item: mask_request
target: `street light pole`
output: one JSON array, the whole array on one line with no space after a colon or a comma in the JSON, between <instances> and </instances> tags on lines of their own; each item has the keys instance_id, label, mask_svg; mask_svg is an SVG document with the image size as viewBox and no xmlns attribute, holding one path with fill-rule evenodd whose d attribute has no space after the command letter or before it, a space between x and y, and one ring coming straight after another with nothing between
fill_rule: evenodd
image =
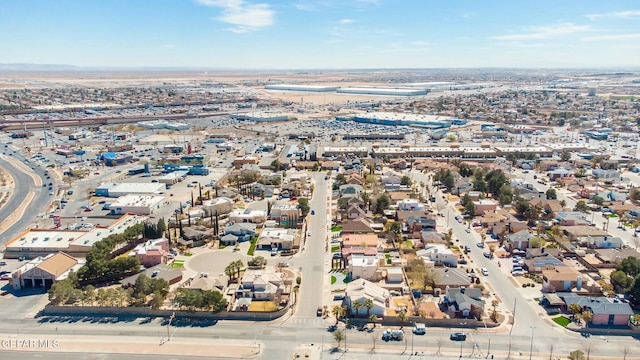
<instances>
[{"instance_id":1,"label":"street light pole","mask_svg":"<svg viewBox=\"0 0 640 360\"><path fill-rule=\"evenodd\" d=\"M533 359L532 358L533 340L535 327L534 326L530 326L532 333L531 333L530 350L529 360Z\"/></svg>"},{"instance_id":2,"label":"street light pole","mask_svg":"<svg viewBox=\"0 0 640 360\"><path fill-rule=\"evenodd\" d=\"M175 312L173 312L169 319L169 321L167 325L167 341L171 340L170 339L170 329L171 323L175 316Z\"/></svg>"}]
</instances>

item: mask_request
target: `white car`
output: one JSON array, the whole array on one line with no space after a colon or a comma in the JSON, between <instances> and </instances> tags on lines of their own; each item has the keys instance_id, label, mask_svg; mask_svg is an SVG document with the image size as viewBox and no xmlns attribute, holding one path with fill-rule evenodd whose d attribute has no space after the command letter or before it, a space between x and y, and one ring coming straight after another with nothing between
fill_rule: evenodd
<instances>
[{"instance_id":1,"label":"white car","mask_svg":"<svg viewBox=\"0 0 640 360\"><path fill-rule=\"evenodd\" d=\"M489 276L489 274L488 269L484 268L482 268L481 271L484 276Z\"/></svg>"},{"instance_id":2,"label":"white car","mask_svg":"<svg viewBox=\"0 0 640 360\"><path fill-rule=\"evenodd\" d=\"M311 235L311 231L308 231L307 234L308 237L312 236Z\"/></svg>"}]
</instances>

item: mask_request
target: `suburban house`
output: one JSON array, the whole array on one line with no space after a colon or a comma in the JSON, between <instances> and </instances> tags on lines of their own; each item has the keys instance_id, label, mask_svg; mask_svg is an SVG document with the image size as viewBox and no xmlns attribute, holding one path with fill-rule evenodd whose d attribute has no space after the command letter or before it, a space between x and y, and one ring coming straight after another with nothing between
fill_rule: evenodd
<instances>
[{"instance_id":1,"label":"suburban house","mask_svg":"<svg viewBox=\"0 0 640 360\"><path fill-rule=\"evenodd\" d=\"M229 214L228 219L230 222L239 223L248 223L261 224L266 221L266 212L262 210L255 210L248 208L243 210L237 210L233 211Z\"/></svg>"},{"instance_id":2,"label":"suburban house","mask_svg":"<svg viewBox=\"0 0 640 360\"><path fill-rule=\"evenodd\" d=\"M560 211L555 214L558 224L564 226L588 225L591 223L586 218L586 214L578 211Z\"/></svg>"},{"instance_id":3,"label":"suburban house","mask_svg":"<svg viewBox=\"0 0 640 360\"><path fill-rule=\"evenodd\" d=\"M374 233L374 224L370 222L366 219L362 217L350 220L342 225L342 234L355 234Z\"/></svg>"},{"instance_id":4,"label":"suburban house","mask_svg":"<svg viewBox=\"0 0 640 360\"><path fill-rule=\"evenodd\" d=\"M617 237L607 236L598 236L596 237L591 237L587 238L586 245L591 248L606 249L620 249L624 244L621 238Z\"/></svg>"},{"instance_id":5,"label":"suburban house","mask_svg":"<svg viewBox=\"0 0 640 360\"><path fill-rule=\"evenodd\" d=\"M512 234L506 235L505 239L514 249L525 250L529 247L529 241L534 237L529 230L522 230Z\"/></svg>"},{"instance_id":6,"label":"suburban house","mask_svg":"<svg viewBox=\"0 0 640 360\"><path fill-rule=\"evenodd\" d=\"M491 199L481 199L473 202L475 206L475 215L483 215L486 213L494 212L497 208L499 204Z\"/></svg>"},{"instance_id":7,"label":"suburban house","mask_svg":"<svg viewBox=\"0 0 640 360\"><path fill-rule=\"evenodd\" d=\"M559 211L563 209L561 204L559 200L553 199L546 199L543 194L541 196L532 198L529 202L530 205L536 207L541 210L548 216L552 216Z\"/></svg>"},{"instance_id":8,"label":"suburban house","mask_svg":"<svg viewBox=\"0 0 640 360\"><path fill-rule=\"evenodd\" d=\"M200 273L198 277L194 279L190 279L185 287L190 290L209 291L216 291L224 294L226 289L228 285L228 278L222 275L217 277L211 277L206 273Z\"/></svg>"},{"instance_id":9,"label":"suburban house","mask_svg":"<svg viewBox=\"0 0 640 360\"><path fill-rule=\"evenodd\" d=\"M558 267L564 267L565 265L561 260L549 254L545 256L539 256L531 258L524 260L524 267L528 272L533 273L540 273L544 270L553 270Z\"/></svg>"},{"instance_id":10,"label":"suburban house","mask_svg":"<svg viewBox=\"0 0 640 360\"><path fill-rule=\"evenodd\" d=\"M367 212L357 205L349 205L347 209L347 218L350 220L361 218L365 218L367 216Z\"/></svg>"},{"instance_id":11,"label":"suburban house","mask_svg":"<svg viewBox=\"0 0 640 360\"><path fill-rule=\"evenodd\" d=\"M352 197L361 198L361 195L364 190L364 189L361 185L353 184L346 184L339 187L339 195L341 198L345 198Z\"/></svg>"},{"instance_id":12,"label":"suburban house","mask_svg":"<svg viewBox=\"0 0 640 360\"><path fill-rule=\"evenodd\" d=\"M559 266L554 269L542 270L542 276L543 280L542 289L543 292L559 292L557 291L565 292L570 291L575 288L578 290L582 289L583 284L587 279L576 268L569 266Z\"/></svg>"},{"instance_id":13,"label":"suburban house","mask_svg":"<svg viewBox=\"0 0 640 360\"><path fill-rule=\"evenodd\" d=\"M385 314L386 309L389 305L390 295L389 291L365 279L357 279L347 284L345 292L345 302L352 314L355 314L355 309L353 306L354 303L359 302L364 303L365 300L369 299L373 301L373 307L369 310L369 314L373 314L381 316ZM360 310L362 314L366 314L368 309L364 308Z\"/></svg>"},{"instance_id":14,"label":"suburban house","mask_svg":"<svg viewBox=\"0 0 640 360\"><path fill-rule=\"evenodd\" d=\"M38 288L36 287L48 288L54 283L65 279L71 270L77 271L82 264L74 257L62 252L48 255L44 257L38 257L28 262L11 273L11 282L14 290L19 290L25 288Z\"/></svg>"},{"instance_id":15,"label":"suburban house","mask_svg":"<svg viewBox=\"0 0 640 360\"><path fill-rule=\"evenodd\" d=\"M471 283L468 273L464 269L460 268L454 268L436 267L429 271L434 271L433 278L433 286L441 291L446 291L447 288L458 288L463 287L468 288Z\"/></svg>"},{"instance_id":16,"label":"suburban house","mask_svg":"<svg viewBox=\"0 0 640 360\"><path fill-rule=\"evenodd\" d=\"M630 318L634 313L630 305L615 298L582 296L574 293L557 293L563 299L567 307L571 304L578 304L585 310L589 310L593 315L591 325L612 326L628 326Z\"/></svg>"},{"instance_id":17,"label":"suburban house","mask_svg":"<svg viewBox=\"0 0 640 360\"><path fill-rule=\"evenodd\" d=\"M420 233L424 231L436 231L436 220L434 216L430 215L428 216L410 216L406 219L407 229L408 233Z\"/></svg>"},{"instance_id":18,"label":"suburban house","mask_svg":"<svg viewBox=\"0 0 640 360\"><path fill-rule=\"evenodd\" d=\"M266 267L262 269L258 269L248 268L243 275L240 284L236 290L236 298L251 298L255 300L274 300L279 295L283 294L285 291L285 285L281 274L276 272L275 268L271 267Z\"/></svg>"},{"instance_id":19,"label":"suburban house","mask_svg":"<svg viewBox=\"0 0 640 360\"><path fill-rule=\"evenodd\" d=\"M297 224L301 215L300 209L297 205L278 204L271 206L271 212L268 219L277 221L281 226L293 226Z\"/></svg>"},{"instance_id":20,"label":"suburban house","mask_svg":"<svg viewBox=\"0 0 640 360\"><path fill-rule=\"evenodd\" d=\"M595 255L602 263L607 264L618 264L628 257L633 257L640 258L640 252L634 249L628 248L624 249L595 249Z\"/></svg>"},{"instance_id":21,"label":"suburban house","mask_svg":"<svg viewBox=\"0 0 640 360\"><path fill-rule=\"evenodd\" d=\"M216 212L219 215L224 215L230 213L233 209L234 201L226 197L218 197L208 200L204 200L201 207L205 212L206 217L211 215L215 216Z\"/></svg>"},{"instance_id":22,"label":"suburban house","mask_svg":"<svg viewBox=\"0 0 640 360\"><path fill-rule=\"evenodd\" d=\"M249 241L256 233L256 224L250 223L229 223L224 230L225 235L221 237L220 241L222 245L234 245L239 242Z\"/></svg>"},{"instance_id":23,"label":"suburban house","mask_svg":"<svg viewBox=\"0 0 640 360\"><path fill-rule=\"evenodd\" d=\"M261 232L256 245L259 249L269 250L274 249L289 250L293 248L298 231L297 229L271 228L264 228Z\"/></svg>"},{"instance_id":24,"label":"suburban house","mask_svg":"<svg viewBox=\"0 0 640 360\"><path fill-rule=\"evenodd\" d=\"M423 204L418 200L417 199L405 198L397 203L398 207L399 210L408 211L424 211L425 209Z\"/></svg>"},{"instance_id":25,"label":"suburban house","mask_svg":"<svg viewBox=\"0 0 640 360\"><path fill-rule=\"evenodd\" d=\"M349 271L352 279L359 279L361 278L372 281L376 281L380 280L382 276L382 272L378 270L379 258L378 260L377 251L375 255L371 255L352 253L349 259L348 264Z\"/></svg>"},{"instance_id":26,"label":"suburban house","mask_svg":"<svg viewBox=\"0 0 640 360\"><path fill-rule=\"evenodd\" d=\"M379 244L377 234L370 233L360 234L344 234L343 232L342 239L342 248L357 247L368 247L377 248Z\"/></svg>"},{"instance_id":27,"label":"suburban house","mask_svg":"<svg viewBox=\"0 0 640 360\"><path fill-rule=\"evenodd\" d=\"M160 238L158 239L153 239L137 245L129 255L130 256L135 256L144 267L151 267L162 263L166 263L169 252L169 240L165 238Z\"/></svg>"},{"instance_id":28,"label":"suburban house","mask_svg":"<svg viewBox=\"0 0 640 360\"><path fill-rule=\"evenodd\" d=\"M441 265L453 267L456 267L458 262L458 255L456 254L450 249L446 245L440 244L429 244L425 246L425 248L417 251L415 256L421 257L426 264Z\"/></svg>"},{"instance_id":29,"label":"suburban house","mask_svg":"<svg viewBox=\"0 0 640 360\"><path fill-rule=\"evenodd\" d=\"M482 291L476 288L457 287L459 288L449 288L446 292L443 302L441 306L445 307L447 313L453 318L467 318L472 316L478 318L481 316L484 311L484 307L485 303L482 299Z\"/></svg>"}]
</instances>

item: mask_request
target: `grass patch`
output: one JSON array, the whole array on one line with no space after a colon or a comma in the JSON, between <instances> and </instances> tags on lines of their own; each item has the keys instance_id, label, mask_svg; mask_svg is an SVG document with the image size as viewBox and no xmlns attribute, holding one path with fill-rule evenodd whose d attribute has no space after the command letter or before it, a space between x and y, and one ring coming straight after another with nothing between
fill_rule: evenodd
<instances>
[{"instance_id":1,"label":"grass patch","mask_svg":"<svg viewBox=\"0 0 640 360\"><path fill-rule=\"evenodd\" d=\"M610 214L606 216L609 218L615 218L619 217L615 214Z\"/></svg>"},{"instance_id":2,"label":"grass patch","mask_svg":"<svg viewBox=\"0 0 640 360\"><path fill-rule=\"evenodd\" d=\"M183 256L188 257L192 256L192 254L190 253L186 253L184 254L183 255Z\"/></svg>"},{"instance_id":3,"label":"grass patch","mask_svg":"<svg viewBox=\"0 0 640 360\"><path fill-rule=\"evenodd\" d=\"M248 311L265 312L271 312L277 310L277 308L275 304L271 301L252 301L249 307Z\"/></svg>"},{"instance_id":4,"label":"grass patch","mask_svg":"<svg viewBox=\"0 0 640 360\"><path fill-rule=\"evenodd\" d=\"M342 226L340 225L336 226L332 226L331 229L332 232L338 232L342 230Z\"/></svg>"},{"instance_id":5,"label":"grass patch","mask_svg":"<svg viewBox=\"0 0 640 360\"><path fill-rule=\"evenodd\" d=\"M258 238L257 237L253 237L251 240L250 246L247 252L247 255L252 256L254 255L254 253L257 243Z\"/></svg>"},{"instance_id":6,"label":"grass patch","mask_svg":"<svg viewBox=\"0 0 640 360\"><path fill-rule=\"evenodd\" d=\"M412 249L413 247L413 242L411 240L407 240L403 242L403 247L407 249Z\"/></svg>"},{"instance_id":7,"label":"grass patch","mask_svg":"<svg viewBox=\"0 0 640 360\"><path fill-rule=\"evenodd\" d=\"M175 261L169 266L172 268L177 268L184 267L184 261L178 260L176 261Z\"/></svg>"},{"instance_id":8,"label":"grass patch","mask_svg":"<svg viewBox=\"0 0 640 360\"><path fill-rule=\"evenodd\" d=\"M340 250L340 246L338 245L332 245L331 248L331 252L338 252Z\"/></svg>"},{"instance_id":9,"label":"grass patch","mask_svg":"<svg viewBox=\"0 0 640 360\"><path fill-rule=\"evenodd\" d=\"M336 276L333 276L332 274L331 279L331 283L332 285L336 283L337 281L337 280Z\"/></svg>"},{"instance_id":10,"label":"grass patch","mask_svg":"<svg viewBox=\"0 0 640 360\"><path fill-rule=\"evenodd\" d=\"M553 318L553 321L559 325L563 327L564 327L568 326L571 322L567 317L563 316L560 316Z\"/></svg>"}]
</instances>

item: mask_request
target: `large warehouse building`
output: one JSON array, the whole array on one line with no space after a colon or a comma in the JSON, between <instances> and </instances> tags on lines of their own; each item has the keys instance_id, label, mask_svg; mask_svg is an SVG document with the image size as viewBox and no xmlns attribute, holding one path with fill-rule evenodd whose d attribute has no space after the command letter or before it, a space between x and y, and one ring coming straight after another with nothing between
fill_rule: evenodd
<instances>
[{"instance_id":1,"label":"large warehouse building","mask_svg":"<svg viewBox=\"0 0 640 360\"><path fill-rule=\"evenodd\" d=\"M264 88L268 90L296 91L317 92L325 92L336 91L340 86L323 86L305 85L283 84L276 84L274 85L266 85Z\"/></svg>"},{"instance_id":2,"label":"large warehouse building","mask_svg":"<svg viewBox=\"0 0 640 360\"><path fill-rule=\"evenodd\" d=\"M349 120L362 123L368 123L393 126L409 126L433 129L438 129L449 128L455 120L453 118L433 115L426 115L405 113L383 112L367 112L352 115L336 117L336 120L347 121Z\"/></svg>"},{"instance_id":3,"label":"large warehouse building","mask_svg":"<svg viewBox=\"0 0 640 360\"><path fill-rule=\"evenodd\" d=\"M400 96L414 96L425 95L429 92L423 89L407 88L385 88L363 87L350 87L348 88L340 88L335 91L338 93L359 94L368 95L377 95Z\"/></svg>"}]
</instances>

